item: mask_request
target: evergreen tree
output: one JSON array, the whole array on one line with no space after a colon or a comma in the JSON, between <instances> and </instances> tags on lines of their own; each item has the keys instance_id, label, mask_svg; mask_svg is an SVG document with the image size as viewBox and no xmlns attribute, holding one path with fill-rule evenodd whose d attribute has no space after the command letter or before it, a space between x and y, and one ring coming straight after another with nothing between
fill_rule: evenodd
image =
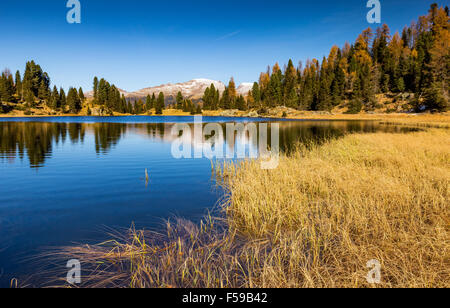
<instances>
[{"instance_id":1,"label":"evergreen tree","mask_svg":"<svg viewBox=\"0 0 450 308\"><path fill-rule=\"evenodd\" d=\"M6 69L2 74L0 81L0 83L1 101L6 102L14 102L15 100L14 96L13 96L15 92L14 83L12 76L9 70Z\"/></svg>"},{"instance_id":2,"label":"evergreen tree","mask_svg":"<svg viewBox=\"0 0 450 308\"><path fill-rule=\"evenodd\" d=\"M135 104L135 109L134 107L135 111L134 110L135 114L142 114L144 111L144 104L142 100L140 98Z\"/></svg>"},{"instance_id":3,"label":"evergreen tree","mask_svg":"<svg viewBox=\"0 0 450 308\"><path fill-rule=\"evenodd\" d=\"M107 101L108 101L108 97L110 85L109 84L106 80L102 78L99 82L98 86L97 99L97 103L101 105L106 105Z\"/></svg>"},{"instance_id":4,"label":"evergreen tree","mask_svg":"<svg viewBox=\"0 0 450 308\"><path fill-rule=\"evenodd\" d=\"M85 101L85 98L84 93L82 89L82 87L80 87L78 93L78 95L82 103L86 102Z\"/></svg>"},{"instance_id":5,"label":"evergreen tree","mask_svg":"<svg viewBox=\"0 0 450 308\"><path fill-rule=\"evenodd\" d=\"M50 79L47 73L42 70L42 68L33 61L29 61L31 62L27 62L23 80L23 91L32 91L34 96L43 99L48 99L50 91L49 89L50 83Z\"/></svg>"},{"instance_id":6,"label":"evergreen tree","mask_svg":"<svg viewBox=\"0 0 450 308\"><path fill-rule=\"evenodd\" d=\"M227 110L232 108L232 102L229 94L229 90L228 87L226 87L224 92L220 101L220 108L223 109Z\"/></svg>"},{"instance_id":7,"label":"evergreen tree","mask_svg":"<svg viewBox=\"0 0 450 308\"><path fill-rule=\"evenodd\" d=\"M241 94L236 101L236 108L242 111L248 110L247 109L246 102L244 97Z\"/></svg>"},{"instance_id":8,"label":"evergreen tree","mask_svg":"<svg viewBox=\"0 0 450 308\"><path fill-rule=\"evenodd\" d=\"M146 99L145 108L147 112L151 110L152 108L153 110L153 107L152 100L150 95L147 95Z\"/></svg>"},{"instance_id":9,"label":"evergreen tree","mask_svg":"<svg viewBox=\"0 0 450 308\"><path fill-rule=\"evenodd\" d=\"M196 112L196 114L202 114L202 109L200 105L197 105Z\"/></svg>"},{"instance_id":10,"label":"evergreen tree","mask_svg":"<svg viewBox=\"0 0 450 308\"><path fill-rule=\"evenodd\" d=\"M220 99L220 92L217 88L215 95L214 94L214 99L212 107L213 110L217 110L219 109Z\"/></svg>"},{"instance_id":11,"label":"evergreen tree","mask_svg":"<svg viewBox=\"0 0 450 308\"><path fill-rule=\"evenodd\" d=\"M35 107L35 97L33 91L29 89L27 89L25 93L25 101L28 107Z\"/></svg>"},{"instance_id":12,"label":"evergreen tree","mask_svg":"<svg viewBox=\"0 0 450 308\"><path fill-rule=\"evenodd\" d=\"M204 105L203 105L205 110L210 110L211 108L211 99L213 91L208 87L207 87L202 98Z\"/></svg>"},{"instance_id":13,"label":"evergreen tree","mask_svg":"<svg viewBox=\"0 0 450 308\"><path fill-rule=\"evenodd\" d=\"M127 102L125 97L122 93L121 99L120 108L119 112L122 113L127 113L128 111L127 106Z\"/></svg>"},{"instance_id":14,"label":"evergreen tree","mask_svg":"<svg viewBox=\"0 0 450 308\"><path fill-rule=\"evenodd\" d=\"M22 99L23 101L22 81L21 76L19 71L17 70L15 77L15 86L16 94L21 102Z\"/></svg>"},{"instance_id":15,"label":"evergreen tree","mask_svg":"<svg viewBox=\"0 0 450 308\"><path fill-rule=\"evenodd\" d=\"M94 77L93 86L94 97L94 101L97 102L98 96L98 92L99 82L98 77Z\"/></svg>"},{"instance_id":16,"label":"evergreen tree","mask_svg":"<svg viewBox=\"0 0 450 308\"><path fill-rule=\"evenodd\" d=\"M67 97L67 104L71 113L73 113L78 114L81 109L81 101L78 95L78 93L76 89L74 88L70 88Z\"/></svg>"},{"instance_id":17,"label":"evergreen tree","mask_svg":"<svg viewBox=\"0 0 450 308\"><path fill-rule=\"evenodd\" d=\"M67 105L67 101L65 92L63 88L60 88L60 96L59 103L60 107L64 112L65 110Z\"/></svg>"},{"instance_id":18,"label":"evergreen tree","mask_svg":"<svg viewBox=\"0 0 450 308\"><path fill-rule=\"evenodd\" d=\"M156 109L157 101L155 93L152 94L152 100L151 98L152 104L152 108Z\"/></svg>"},{"instance_id":19,"label":"evergreen tree","mask_svg":"<svg viewBox=\"0 0 450 308\"><path fill-rule=\"evenodd\" d=\"M157 100L156 107L156 114L158 115L162 115L165 107L165 100L164 93L160 92L160 93Z\"/></svg>"},{"instance_id":20,"label":"evergreen tree","mask_svg":"<svg viewBox=\"0 0 450 308\"><path fill-rule=\"evenodd\" d=\"M253 85L252 91L251 94L253 98L256 105L259 105L261 101L261 94L259 85L256 81Z\"/></svg>"},{"instance_id":21,"label":"evergreen tree","mask_svg":"<svg viewBox=\"0 0 450 308\"><path fill-rule=\"evenodd\" d=\"M183 95L182 95L181 91L177 93L176 100L176 109L177 109L181 110L182 108L183 103L184 99Z\"/></svg>"},{"instance_id":22,"label":"evergreen tree","mask_svg":"<svg viewBox=\"0 0 450 308\"><path fill-rule=\"evenodd\" d=\"M270 77L270 79L267 90L266 98L268 102L268 106L270 107L274 107L282 105L283 99L283 93L282 84L283 76L280 68L277 62L273 68L272 73Z\"/></svg>"},{"instance_id":23,"label":"evergreen tree","mask_svg":"<svg viewBox=\"0 0 450 308\"><path fill-rule=\"evenodd\" d=\"M49 107L53 109L54 110L58 109L60 106L60 94L59 94L56 86L54 86L49 103Z\"/></svg>"},{"instance_id":24,"label":"evergreen tree","mask_svg":"<svg viewBox=\"0 0 450 308\"><path fill-rule=\"evenodd\" d=\"M293 64L293 61L290 59L287 66L285 76L283 82L284 101L285 101L287 106L290 107L296 107L297 105L297 101L298 99L296 91L297 77L297 72Z\"/></svg>"},{"instance_id":25,"label":"evergreen tree","mask_svg":"<svg viewBox=\"0 0 450 308\"><path fill-rule=\"evenodd\" d=\"M425 104L428 108L429 109L441 112L447 111L449 109L448 96L446 97L444 96L445 91L442 89L441 84L440 82L433 82L425 91L424 96L425 100Z\"/></svg>"}]
</instances>

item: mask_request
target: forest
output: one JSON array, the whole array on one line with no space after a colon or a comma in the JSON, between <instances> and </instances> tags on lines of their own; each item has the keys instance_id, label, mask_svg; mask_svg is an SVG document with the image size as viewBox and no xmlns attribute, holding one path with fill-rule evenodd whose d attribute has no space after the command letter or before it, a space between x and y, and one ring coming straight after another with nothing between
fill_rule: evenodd
<instances>
[{"instance_id":1,"label":"forest","mask_svg":"<svg viewBox=\"0 0 450 308\"><path fill-rule=\"evenodd\" d=\"M346 101L350 113L358 113L363 110L368 111L375 109L380 103L376 96L380 94L411 94L414 112L427 110L438 111L447 111L449 104L450 53L449 7L441 8L434 3L427 14L403 29L401 34L397 32L393 34L386 24L374 31L370 28L363 31L351 46L348 42L344 47L332 46L328 57L323 57L321 63L318 59L307 60L304 66L301 62L296 68L292 60L281 69L278 63L260 74L259 81L255 83L245 102L242 97L237 97L233 78L230 82L221 99L213 85L206 90L203 100L205 109L228 109L269 108L279 106L285 106L301 110L329 111Z\"/></svg>"}]
</instances>

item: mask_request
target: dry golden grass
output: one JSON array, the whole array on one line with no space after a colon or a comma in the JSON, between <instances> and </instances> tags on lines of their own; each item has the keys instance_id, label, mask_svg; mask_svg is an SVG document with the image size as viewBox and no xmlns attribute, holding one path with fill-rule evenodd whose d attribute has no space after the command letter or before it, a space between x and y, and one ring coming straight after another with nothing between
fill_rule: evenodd
<instances>
[{"instance_id":1,"label":"dry golden grass","mask_svg":"<svg viewBox=\"0 0 450 308\"><path fill-rule=\"evenodd\" d=\"M264 262L263 270L258 278L258 286L269 287L365 287L366 263L373 258L379 260L383 266L383 287L450 287L449 257L450 239L449 227L450 219L449 189L450 173L450 132L441 129L412 134L387 134L353 135L310 150L301 149L291 158L282 158L278 169L271 171L262 171L255 162L245 162L229 178L228 184L233 194L226 210L229 227L245 237L253 239L266 239L275 248Z\"/></svg>"},{"instance_id":2,"label":"dry golden grass","mask_svg":"<svg viewBox=\"0 0 450 308\"><path fill-rule=\"evenodd\" d=\"M207 219L199 226L182 221L168 227L166 236L132 230L121 239L95 246L73 247L63 251L64 257L83 259L84 267L92 270L84 280L84 286L168 287L276 287L450 287L450 208L449 200L450 162L450 131L433 129L428 131L405 134L386 134L352 135L307 149L301 148L290 157L282 157L278 168L270 171L262 170L258 161L248 161L235 165L226 165L216 169L229 193L223 205L224 220ZM382 284L370 286L365 279L369 270L365 265L374 258L382 263Z\"/></svg>"},{"instance_id":3,"label":"dry golden grass","mask_svg":"<svg viewBox=\"0 0 450 308\"><path fill-rule=\"evenodd\" d=\"M403 125L427 127L448 128L450 127L450 113L430 114L396 114L398 113L390 114L383 113L371 114L364 113L352 115L353 114L342 114L322 115L311 112L297 112L287 116L288 118L295 119L327 120L373 120L388 124Z\"/></svg>"},{"instance_id":4,"label":"dry golden grass","mask_svg":"<svg viewBox=\"0 0 450 308\"><path fill-rule=\"evenodd\" d=\"M436 114L434 115L428 114L413 116L394 117L390 118L388 117L384 118L380 121L382 124L401 125L420 127L433 128L450 128L450 113L445 113L443 114Z\"/></svg>"}]
</instances>

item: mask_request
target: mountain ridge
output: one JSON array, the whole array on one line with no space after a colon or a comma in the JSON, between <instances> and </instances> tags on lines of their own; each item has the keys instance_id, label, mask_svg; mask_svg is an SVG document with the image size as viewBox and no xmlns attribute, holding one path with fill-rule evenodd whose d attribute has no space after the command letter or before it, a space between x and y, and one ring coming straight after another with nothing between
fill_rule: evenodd
<instances>
[{"instance_id":1,"label":"mountain ridge","mask_svg":"<svg viewBox=\"0 0 450 308\"><path fill-rule=\"evenodd\" d=\"M169 83L145 88L131 92L118 88L119 92L124 95L128 99L142 99L149 95L155 94L157 96L160 92L164 93L166 98L170 97L175 98L180 91L186 99L198 100L202 98L206 89L213 84L222 94L226 87L226 86L223 82L215 80L202 78L199 78L180 83ZM253 83L248 83L244 82L239 85L236 90L238 95L246 96L253 86ZM85 93L85 97L93 97L93 91Z\"/></svg>"}]
</instances>

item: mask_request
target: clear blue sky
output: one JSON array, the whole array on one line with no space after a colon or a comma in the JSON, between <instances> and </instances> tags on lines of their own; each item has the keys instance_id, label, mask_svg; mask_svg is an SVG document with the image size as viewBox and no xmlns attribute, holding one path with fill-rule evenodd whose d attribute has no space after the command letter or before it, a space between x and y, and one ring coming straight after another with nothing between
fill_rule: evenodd
<instances>
[{"instance_id":1,"label":"clear blue sky","mask_svg":"<svg viewBox=\"0 0 450 308\"><path fill-rule=\"evenodd\" d=\"M366 0L308 0L275 1L257 0L198 1L104 0L80 0L82 7L82 24L66 23L66 0L0 0L0 69L7 67L14 72L18 69L23 72L26 61L33 59L48 72L54 84L67 88L71 86L81 86L86 90L90 89L94 76L104 77L119 87L129 91L170 82L181 82L196 78L207 78L226 81L233 75L237 82L253 82L266 67L278 61L282 65L292 58L294 63L315 57L321 59L335 43L340 46L347 41L352 42L361 31L369 26L366 20L367 11ZM388 24L392 30L400 30L420 15L425 15L432 1L418 0L382 0L382 22ZM449 3L437 1L441 6Z\"/></svg>"}]
</instances>

